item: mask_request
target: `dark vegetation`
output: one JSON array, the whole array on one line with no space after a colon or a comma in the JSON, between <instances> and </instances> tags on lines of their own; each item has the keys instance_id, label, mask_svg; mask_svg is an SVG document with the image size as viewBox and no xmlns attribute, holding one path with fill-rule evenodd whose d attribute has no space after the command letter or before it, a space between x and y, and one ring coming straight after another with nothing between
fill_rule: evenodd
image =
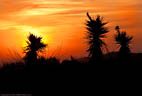
<instances>
[{"instance_id":1,"label":"dark vegetation","mask_svg":"<svg viewBox=\"0 0 142 96\"><path fill-rule=\"evenodd\" d=\"M105 27L104 26L108 23L105 23L103 22L101 17L99 16L98 15L96 19L92 19L90 15L89 14L88 12L87 15L89 19L89 22L88 20L86 26L88 27L85 29L89 30L86 32L88 32L87 36L89 48L87 51L89 52L90 62L91 63L99 63L103 60L103 56L102 47L106 47L105 41L104 43L101 39L101 38L105 38L105 33L109 32L107 31L109 30Z\"/></svg>"},{"instance_id":2,"label":"dark vegetation","mask_svg":"<svg viewBox=\"0 0 142 96\"><path fill-rule=\"evenodd\" d=\"M133 38L131 36L127 36L127 32L120 32L120 28L117 25L115 29L117 32L114 38L114 39L119 46L120 46L120 50L117 52L113 52L105 54L103 54L103 49L104 49L108 50L107 45L101 38L105 38L106 36L105 35L108 31L108 29L104 26L108 23L102 21L104 20L99 16L98 15L96 19L93 19L87 12L87 15L89 19L86 23L87 34L87 38L89 47L87 51L89 52L89 56L84 58L76 59L75 58L71 56L70 60L65 60L61 62L56 57L52 57L48 58L38 56L38 53L44 51L44 47L49 47L45 44L41 42L42 38L40 37L35 36L34 34L30 34L27 42L28 46L26 46L24 50L25 54L25 57L23 58L24 62L20 62L9 64L5 64L0 70L0 82L1 90L5 91L14 92L31 92L35 89L39 90L41 88L50 86L50 90L51 89L56 85L63 86L62 84L69 81L70 79L70 83L74 81L75 78L76 80L80 77L84 77L83 80L89 79L90 80L95 80L92 78L95 78L102 81L102 80L110 77L111 78L116 78L118 79L120 75L126 77L131 75L128 74L134 75L135 73L139 73L141 66L140 68L142 61L142 55L141 53L135 54L136 53L131 53L129 46L130 43ZM38 86L39 87L34 87L34 86Z\"/></svg>"}]
</instances>

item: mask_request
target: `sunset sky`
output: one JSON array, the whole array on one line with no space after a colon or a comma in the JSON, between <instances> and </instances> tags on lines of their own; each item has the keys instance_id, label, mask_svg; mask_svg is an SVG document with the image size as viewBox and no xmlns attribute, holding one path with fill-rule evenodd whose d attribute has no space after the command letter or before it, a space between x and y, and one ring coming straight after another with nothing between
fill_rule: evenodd
<instances>
[{"instance_id":1,"label":"sunset sky","mask_svg":"<svg viewBox=\"0 0 142 96\"><path fill-rule=\"evenodd\" d=\"M7 60L11 60L8 58L15 58L13 54L18 53L22 56L22 49L26 44L27 37L29 34L29 32L33 33L38 36L43 36L43 42L48 43L48 47L43 55L48 56L54 56L63 57L60 59L67 58L70 56L80 57L87 56L86 50L87 48L87 44L85 38L86 31L85 27L85 23L88 19L85 12L90 12L91 16L95 17L97 15L103 16L105 22L109 22L107 26L108 26L110 32L107 34L107 38L105 40L108 45L110 51L118 51L119 47L115 44L114 39L114 34L116 33L114 29L116 25L120 25L121 30L126 32L130 35L134 37L131 46L132 52L142 52L142 29L141 31L142 23L142 1L140 0L0 0L0 57L0 62Z\"/></svg>"}]
</instances>

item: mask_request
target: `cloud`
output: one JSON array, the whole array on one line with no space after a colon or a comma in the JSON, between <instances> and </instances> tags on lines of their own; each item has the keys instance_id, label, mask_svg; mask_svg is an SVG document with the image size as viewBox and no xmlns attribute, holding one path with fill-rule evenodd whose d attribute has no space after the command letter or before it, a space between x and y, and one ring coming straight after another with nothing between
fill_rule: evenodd
<instances>
[{"instance_id":1,"label":"cloud","mask_svg":"<svg viewBox=\"0 0 142 96\"><path fill-rule=\"evenodd\" d=\"M22 0L22 3L21 0L13 0L15 1L9 0L1 0L0 6L0 10L4 15L4 13L8 13L20 11L27 8L28 7L32 5L31 2L25 2L25 0Z\"/></svg>"},{"instance_id":2,"label":"cloud","mask_svg":"<svg viewBox=\"0 0 142 96\"><path fill-rule=\"evenodd\" d=\"M0 3L0 11L2 14L0 16L0 20L6 19L10 18L10 15L16 15L17 13L18 12L29 9L32 5L33 6L32 2L29 1L28 3L27 0L1 0Z\"/></svg>"}]
</instances>

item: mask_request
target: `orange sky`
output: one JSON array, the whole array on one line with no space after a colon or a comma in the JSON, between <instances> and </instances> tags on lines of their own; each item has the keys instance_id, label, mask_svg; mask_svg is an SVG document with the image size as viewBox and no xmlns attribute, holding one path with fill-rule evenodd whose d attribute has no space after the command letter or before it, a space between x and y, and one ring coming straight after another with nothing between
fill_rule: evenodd
<instances>
[{"instance_id":1,"label":"orange sky","mask_svg":"<svg viewBox=\"0 0 142 96\"><path fill-rule=\"evenodd\" d=\"M8 57L14 57L12 54L16 52L20 54L22 53L22 48L24 47L27 36L30 32L43 37L43 41L49 45L49 46L45 55L48 56L55 55L62 56L62 58L66 58L70 56L81 57L88 55L85 51L87 48L85 37L85 26L84 24L87 19L86 14L87 10L94 17L99 14L104 17L104 20L109 22L108 26L110 31L107 35L108 38L105 40L109 47L110 51L118 51L118 47L115 43L113 37L115 33L114 26L119 25L125 32L126 30L129 35L133 35L134 37L131 47L133 52L142 52L142 44L141 46L142 34L141 27L142 23L140 18L142 13L141 9L142 1L140 0L0 0L0 42L1 40L0 49L0 62L5 60L5 59L9 60Z\"/></svg>"}]
</instances>

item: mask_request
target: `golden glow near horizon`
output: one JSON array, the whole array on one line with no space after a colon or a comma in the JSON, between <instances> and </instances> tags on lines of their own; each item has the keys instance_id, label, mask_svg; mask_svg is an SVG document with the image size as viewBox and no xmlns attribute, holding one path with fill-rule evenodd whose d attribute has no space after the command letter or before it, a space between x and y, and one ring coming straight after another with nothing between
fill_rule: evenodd
<instances>
[{"instance_id":1,"label":"golden glow near horizon","mask_svg":"<svg viewBox=\"0 0 142 96\"><path fill-rule=\"evenodd\" d=\"M45 37L43 33L42 35L42 32L43 30L29 26L19 26L21 27L17 27L20 28L26 36L27 36L31 33L37 36L43 37L42 38L43 43L47 44L51 42L49 42L50 40ZM25 43L24 41L22 46L26 46L27 45L26 42ZM49 30L48 29L48 31L49 31Z\"/></svg>"},{"instance_id":2,"label":"golden glow near horizon","mask_svg":"<svg viewBox=\"0 0 142 96\"><path fill-rule=\"evenodd\" d=\"M85 52L87 45L85 39L85 34L86 30L84 24L87 19L86 12L90 12L91 15L95 17L98 14L104 17L104 20L109 22L108 26L110 31L108 34L106 41L109 47L110 51L116 51L117 46L115 44L113 37L115 33L114 27L119 24L123 31L127 31L129 35L133 35L134 39L132 43L132 52L142 52L141 39L142 41L141 34L141 29L140 25L141 23L140 19L142 11L141 12L141 7L137 7L142 5L140 0L116 0L118 1L110 0L0 0L0 12L2 13L0 16L0 38L1 42L0 49L0 55L1 53L0 60L6 53L7 48L16 50L20 53L22 48L27 44L25 42L29 33L30 32L38 36L43 36L43 42L48 43L51 53L61 54L61 56L65 57L69 57L70 55L79 57L81 56L85 56L88 54ZM60 50L55 50L58 48Z\"/></svg>"}]
</instances>

